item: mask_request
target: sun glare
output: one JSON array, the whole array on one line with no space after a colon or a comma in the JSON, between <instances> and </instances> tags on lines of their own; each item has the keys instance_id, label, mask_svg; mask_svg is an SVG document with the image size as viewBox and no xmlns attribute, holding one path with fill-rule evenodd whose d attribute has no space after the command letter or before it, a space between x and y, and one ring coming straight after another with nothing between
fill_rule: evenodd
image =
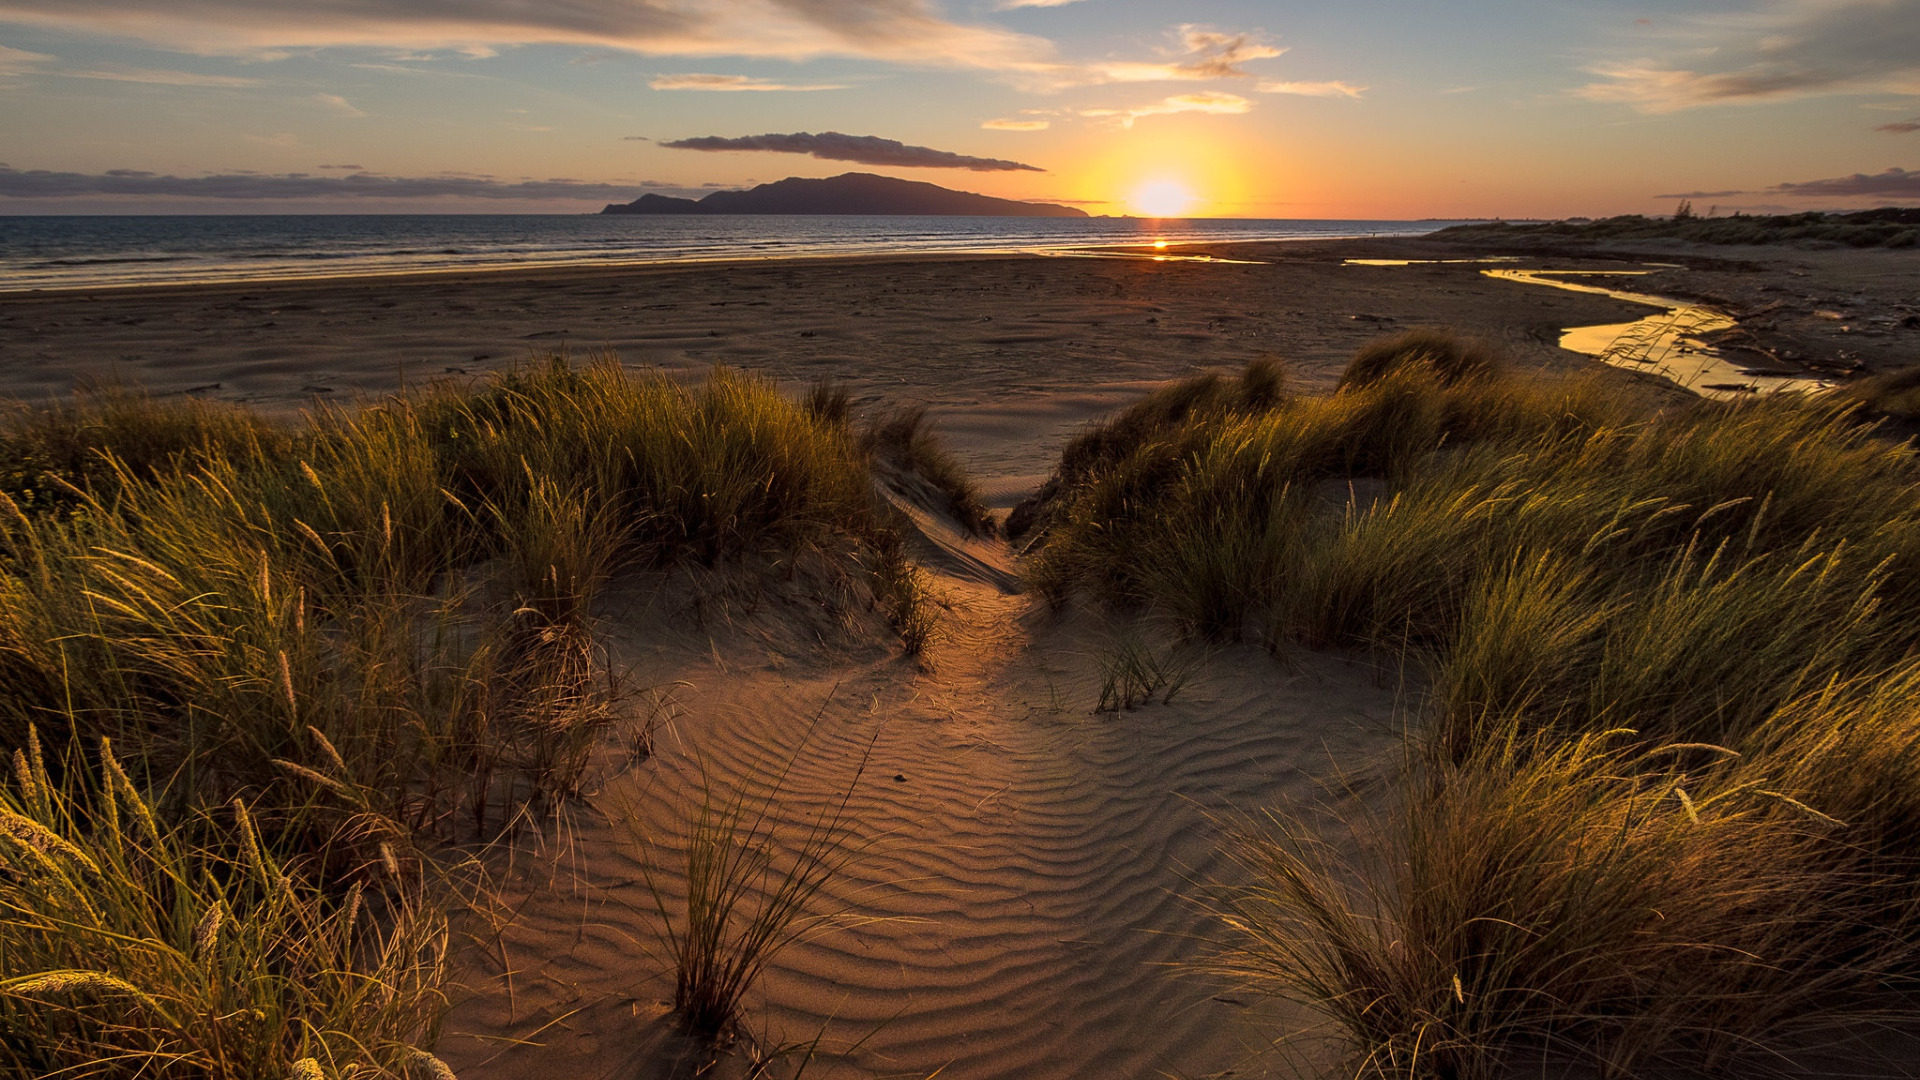
<instances>
[{"instance_id":1,"label":"sun glare","mask_svg":"<svg viewBox=\"0 0 1920 1080\"><path fill-rule=\"evenodd\" d=\"M1157 218L1181 217L1195 201L1194 195L1183 183L1171 180L1155 180L1144 184L1133 193L1132 202L1146 215Z\"/></svg>"}]
</instances>

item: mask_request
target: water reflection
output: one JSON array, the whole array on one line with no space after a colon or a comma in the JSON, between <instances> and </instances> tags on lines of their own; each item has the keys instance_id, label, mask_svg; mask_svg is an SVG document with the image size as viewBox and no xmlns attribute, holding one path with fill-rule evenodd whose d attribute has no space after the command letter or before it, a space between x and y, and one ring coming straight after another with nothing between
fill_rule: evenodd
<instances>
[{"instance_id":1,"label":"water reflection","mask_svg":"<svg viewBox=\"0 0 1920 1080\"><path fill-rule=\"evenodd\" d=\"M1600 271L1489 269L1481 272L1493 278L1599 295L1662 309L1659 313L1632 322L1568 328L1562 332L1560 347L1624 368L1655 372L1705 397L1724 398L1784 391L1807 392L1831 387L1833 383L1811 376L1746 367L1728 359L1705 341L1703 336L1733 329L1737 322L1721 311L1691 302L1569 279L1648 276L1652 270L1610 270Z\"/></svg>"}]
</instances>

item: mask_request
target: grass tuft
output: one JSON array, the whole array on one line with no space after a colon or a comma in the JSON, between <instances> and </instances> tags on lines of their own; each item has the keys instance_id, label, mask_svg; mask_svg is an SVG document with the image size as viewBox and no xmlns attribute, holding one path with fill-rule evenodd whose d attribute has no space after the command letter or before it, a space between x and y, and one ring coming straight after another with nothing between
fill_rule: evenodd
<instances>
[{"instance_id":1,"label":"grass tuft","mask_svg":"<svg viewBox=\"0 0 1920 1080\"><path fill-rule=\"evenodd\" d=\"M1342 374L1339 385L1343 389L1373 385L1381 382L1394 373L1414 369L1430 374L1439 385L1446 386L1494 377L1504 369L1505 363L1487 345L1464 340L1444 331L1414 330L1370 344L1354 356Z\"/></svg>"},{"instance_id":2,"label":"grass tuft","mask_svg":"<svg viewBox=\"0 0 1920 1080\"><path fill-rule=\"evenodd\" d=\"M775 812L792 769L819 724L818 717L765 791L754 796L744 784L729 798L717 794L710 776L703 781L699 805L692 811L685 861L686 898L681 905L667 900L651 860L646 862L648 885L667 936L675 977L673 1009L682 1030L710 1047L723 1047L736 1037L744 999L768 964L789 945L838 929L846 921L840 914L807 911L824 886L861 851L847 844L846 816L850 799L866 770L872 747L861 757L839 800L816 816L796 837L783 836Z\"/></svg>"},{"instance_id":3,"label":"grass tuft","mask_svg":"<svg viewBox=\"0 0 1920 1080\"><path fill-rule=\"evenodd\" d=\"M896 468L925 482L945 504L946 511L965 528L974 533L991 532L991 518L976 486L960 462L939 440L928 423L926 405L905 406L874 419L866 436L866 442L875 456Z\"/></svg>"}]
</instances>

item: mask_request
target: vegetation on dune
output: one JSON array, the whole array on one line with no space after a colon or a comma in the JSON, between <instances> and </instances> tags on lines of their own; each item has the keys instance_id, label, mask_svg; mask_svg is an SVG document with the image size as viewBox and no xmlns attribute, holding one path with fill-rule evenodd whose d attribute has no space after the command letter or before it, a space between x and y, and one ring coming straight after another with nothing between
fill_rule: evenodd
<instances>
[{"instance_id":1,"label":"vegetation on dune","mask_svg":"<svg viewBox=\"0 0 1920 1080\"><path fill-rule=\"evenodd\" d=\"M1920 469L1911 447L1882 438L1838 401L1791 397L1645 408L1598 383L1503 376L1490 356L1448 370L1425 357L1474 353L1470 346L1403 339L1368 351L1333 396L1196 410L1148 427L1131 413L1082 443L1113 447L1090 465L1064 462L1031 572L1036 586L1062 604L1076 597L1174 618L1199 636L1372 649L1408 656L1428 669L1431 687L1398 809L1361 824L1363 863L1337 857L1292 810L1242 825L1234 847L1253 883L1210 898L1234 935L1221 967L1252 985L1309 1002L1342 1031L1366 1074L1483 1077L1530 1054L1584 1058L1612 1070L1789 1049L1808 1029L1913 1010L1902 992L1919 971L1920 856L1911 839L1920 807L1920 590ZM1236 401L1224 379L1201 379L1154 396Z\"/></svg>"},{"instance_id":2,"label":"vegetation on dune","mask_svg":"<svg viewBox=\"0 0 1920 1080\"><path fill-rule=\"evenodd\" d=\"M1849 381L1836 390L1836 395L1845 400L1856 402L1870 415L1909 425L1920 420L1920 366L1902 368Z\"/></svg>"},{"instance_id":3,"label":"vegetation on dune","mask_svg":"<svg viewBox=\"0 0 1920 1080\"><path fill-rule=\"evenodd\" d=\"M874 418L863 438L864 443L877 458L903 473L917 478L931 488L948 513L965 528L976 533L991 531L991 519L977 487L960 462L939 440L928 421L926 407L918 405L904 407Z\"/></svg>"},{"instance_id":4,"label":"vegetation on dune","mask_svg":"<svg viewBox=\"0 0 1920 1080\"><path fill-rule=\"evenodd\" d=\"M1667 218L1626 215L1596 220L1535 223L1494 222L1450 227L1431 234L1436 238L1466 240L1584 242L1607 240L1676 239L1705 244L1751 245L1772 244L1810 244L1828 246L1910 248L1920 242L1920 208L1884 208L1844 213L1808 212L1784 215L1750 215L1738 212L1726 217L1697 215L1683 202L1679 212Z\"/></svg>"},{"instance_id":5,"label":"vegetation on dune","mask_svg":"<svg viewBox=\"0 0 1920 1080\"><path fill-rule=\"evenodd\" d=\"M872 492L868 459L844 421L783 399L768 383L720 370L698 385L557 361L506 373L477 389L442 387L358 409L322 409L300 424L276 425L237 408L111 389L15 416L0 439L0 751L14 754L0 809L0 1075L280 1076L408 1075L433 1033L444 929L435 909L448 885L415 843L491 836L577 792L596 738L618 716L619 683L594 646L593 597L621 570L747 559L784 566L809 556L920 637L924 597Z\"/></svg>"}]
</instances>

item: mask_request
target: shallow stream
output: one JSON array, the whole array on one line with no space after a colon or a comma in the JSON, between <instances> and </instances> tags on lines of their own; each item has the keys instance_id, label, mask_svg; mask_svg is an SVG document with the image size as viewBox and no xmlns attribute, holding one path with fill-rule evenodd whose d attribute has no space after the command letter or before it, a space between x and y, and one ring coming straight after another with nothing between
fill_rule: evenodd
<instances>
[{"instance_id":1,"label":"shallow stream","mask_svg":"<svg viewBox=\"0 0 1920 1080\"><path fill-rule=\"evenodd\" d=\"M1647 277L1671 266L1650 263L1645 270L1569 270L1490 268L1480 272L1491 278L1599 295L1660 309L1657 313L1630 322L1563 328L1559 346L1616 366L1660 375L1701 396L1726 399L1759 393L1818 391L1834 385L1817 377L1746 365L1726 356L1704 340L1704 336L1734 328L1737 321L1721 311L1689 301L1620 289L1579 279ZM1351 259L1347 265L1402 266L1428 262L1480 264L1514 261L1503 256L1478 259L1420 260Z\"/></svg>"},{"instance_id":2,"label":"shallow stream","mask_svg":"<svg viewBox=\"0 0 1920 1080\"><path fill-rule=\"evenodd\" d=\"M1748 366L1728 358L1703 340L1703 336L1735 328L1737 321L1719 310L1690 302L1570 279L1650 276L1658 269L1597 271L1488 269L1481 273L1494 278L1594 294L1659 308L1661 312L1631 322L1567 328L1562 333L1560 347L1629 369L1655 372L1705 397L1725 398L1784 391L1804 392L1825 389L1833 384L1816 377Z\"/></svg>"}]
</instances>

